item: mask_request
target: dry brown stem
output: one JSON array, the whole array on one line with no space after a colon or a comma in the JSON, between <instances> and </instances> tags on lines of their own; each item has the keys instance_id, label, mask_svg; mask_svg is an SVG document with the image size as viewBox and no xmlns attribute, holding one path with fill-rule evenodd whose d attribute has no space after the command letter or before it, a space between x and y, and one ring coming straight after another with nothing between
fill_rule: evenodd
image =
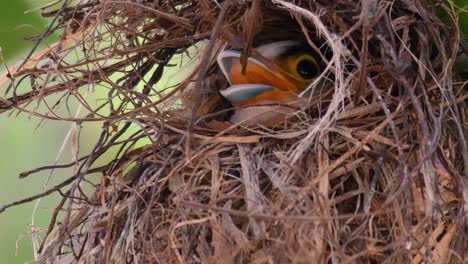
<instances>
[{"instance_id":1,"label":"dry brown stem","mask_svg":"<svg viewBox=\"0 0 468 264\"><path fill-rule=\"evenodd\" d=\"M438 5L447 13L448 21L440 21L431 1L328 1L284 0L244 1L179 0L175 1L89 1L62 1L62 7L44 6L42 14L53 19L47 32L36 39L43 40L49 32L62 32L61 40L38 52L0 78L0 84L11 82L0 98L0 113L15 111L64 122L102 122L101 136L91 152L68 163L42 167L24 173L23 177L46 170L74 167L75 175L41 194L4 206L1 210L57 192L63 195L37 253L36 263L355 263L462 263L468 256L467 102L466 81L456 82L451 68L458 49L459 34L452 10L440 1ZM308 88L323 92L304 100L310 103L285 121L271 126L248 127L226 122L233 108L220 97L217 91L227 85L213 59L223 44L243 50L246 58L257 45L283 39L298 39L310 44L327 63L326 71ZM179 72L183 77L172 87L166 87L164 82L175 77L167 72ZM117 155L105 165L97 165L103 155L114 150ZM85 109L80 117L66 113L78 104ZM99 91L99 102L83 95ZM90 174L101 174L100 182L89 181ZM31 82L29 89L20 90L20 82ZM92 195L82 190L85 184L93 187Z\"/></svg>"}]
</instances>

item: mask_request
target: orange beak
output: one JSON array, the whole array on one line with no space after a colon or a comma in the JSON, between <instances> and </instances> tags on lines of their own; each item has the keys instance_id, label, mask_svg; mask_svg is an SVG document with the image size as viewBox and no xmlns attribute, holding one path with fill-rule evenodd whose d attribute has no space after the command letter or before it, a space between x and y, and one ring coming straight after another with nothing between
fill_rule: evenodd
<instances>
[{"instance_id":1,"label":"orange beak","mask_svg":"<svg viewBox=\"0 0 468 264\"><path fill-rule=\"evenodd\" d=\"M258 104L262 102L284 104L291 101L302 87L299 83L282 71L280 67L273 61L267 60L263 57L261 60L254 57L248 58L245 74L242 74L242 67L240 58L241 54L237 51L227 50L221 53L218 57L218 63L221 69L229 81L231 86L224 90L220 91L223 96L230 101L234 106L239 107Z\"/></svg>"}]
</instances>

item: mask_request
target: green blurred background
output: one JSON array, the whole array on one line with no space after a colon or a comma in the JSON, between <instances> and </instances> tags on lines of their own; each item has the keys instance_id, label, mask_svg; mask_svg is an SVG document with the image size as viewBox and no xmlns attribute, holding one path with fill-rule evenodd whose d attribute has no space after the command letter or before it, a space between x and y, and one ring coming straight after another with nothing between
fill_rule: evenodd
<instances>
[{"instance_id":1,"label":"green blurred background","mask_svg":"<svg viewBox=\"0 0 468 264\"><path fill-rule=\"evenodd\" d=\"M48 176L48 172L35 174L23 180L18 179L18 174L25 170L49 164L53 164L70 125L65 123L53 122L40 123L39 119L15 112L0 114L0 169L1 173L0 196L0 206L8 203L40 192ZM32 262L33 256L31 233L33 226L46 228L49 222L50 208L54 207L58 197L54 196L42 201L39 206L33 223L32 216L35 203L31 203L14 208L9 209L0 215L0 264L10 264ZM41 18L38 12L25 14L26 11L51 1L49 0L0 0L0 47L8 65L12 66L25 57L33 43L24 39L25 37L37 35L44 30L47 22ZM64 170L54 173L50 185L70 175L69 171ZM5 87L0 87L0 92L4 97ZM70 151L66 150L64 157L70 157ZM3 73L5 69L2 65L0 73ZM53 36L49 41L53 41Z\"/></svg>"},{"instance_id":2,"label":"green blurred background","mask_svg":"<svg viewBox=\"0 0 468 264\"><path fill-rule=\"evenodd\" d=\"M41 166L53 164L67 133L71 127L69 123L48 121L42 124L38 118L31 117L23 113L13 112L9 114L0 114L0 170L1 174L0 195L0 205L38 193L42 190L49 176L49 172L37 173L23 180L18 179L18 174L24 171ZM40 203L33 223L32 217L35 203L31 203L10 209L0 215L0 264L6 263L11 264L28 262L33 260L31 234L32 230L44 232L43 228L47 227L51 211L57 200L57 195L45 199ZM45 29L47 21L41 19L38 12L26 13L24 12L52 0L0 0L0 46L8 65L12 66L24 57L33 43L23 39L28 36L37 35ZM54 172L49 186L69 176L71 172L67 170ZM460 26L466 35L468 29L468 15L459 9L461 16ZM88 133L83 136L90 146L96 140L98 126L94 128L95 133ZM66 148L60 160L62 162L70 159L70 150ZM467 8L468 0L456 0L457 6ZM5 87L0 87L0 92L4 97ZM0 72L4 72L3 65ZM53 37L48 41L53 41Z\"/></svg>"}]
</instances>

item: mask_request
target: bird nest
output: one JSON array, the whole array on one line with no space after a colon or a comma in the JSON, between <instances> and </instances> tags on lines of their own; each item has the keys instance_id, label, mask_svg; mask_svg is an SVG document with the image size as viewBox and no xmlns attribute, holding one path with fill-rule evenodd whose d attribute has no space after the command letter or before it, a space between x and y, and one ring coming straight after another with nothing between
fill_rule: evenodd
<instances>
[{"instance_id":1,"label":"bird nest","mask_svg":"<svg viewBox=\"0 0 468 264\"><path fill-rule=\"evenodd\" d=\"M44 43L49 34L60 33L60 41L39 52L32 52L26 61L3 76L11 81L5 97L0 99L0 113L15 109L44 118L81 124L85 130L87 122L101 122L103 131L90 153L79 156L79 136L70 143L77 154L71 163L39 168L21 175L50 169L73 168L71 177L45 192L16 203L26 202L57 192L62 195L46 231L36 242L36 263L345 263L353 262L378 263L461 263L467 258L468 158L466 140L466 94L462 82L457 82L452 70L460 36L452 7L440 2L435 6L432 1L324 1L253 0L249 1L104 1L61 1L61 6L49 5L42 8L42 15L52 18L48 28L37 40ZM292 114L272 125L250 125L228 121L235 108L218 93L228 85L216 64L216 55L226 46L241 50L246 58L258 45L285 39L299 39L324 54L325 69L310 90L326 80L330 88L312 96ZM28 79L31 84L29 90L20 90L17 84ZM38 105L47 105L47 109L40 113Z\"/></svg>"}]
</instances>

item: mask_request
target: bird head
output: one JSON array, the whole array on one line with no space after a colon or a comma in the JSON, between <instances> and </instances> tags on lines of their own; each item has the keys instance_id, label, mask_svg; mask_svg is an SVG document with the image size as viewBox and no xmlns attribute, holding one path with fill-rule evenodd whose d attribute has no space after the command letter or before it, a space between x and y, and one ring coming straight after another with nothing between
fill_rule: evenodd
<instances>
[{"instance_id":1,"label":"bird head","mask_svg":"<svg viewBox=\"0 0 468 264\"><path fill-rule=\"evenodd\" d=\"M260 46L255 48L248 60L243 73L242 71L241 52L234 50L224 50L218 56L217 61L220 68L230 84L228 88L220 91L221 94L237 108L266 104L287 104L297 98L297 94L304 90L313 81L320 75L322 65L320 57L307 45L303 43L294 41L279 41Z\"/></svg>"}]
</instances>

